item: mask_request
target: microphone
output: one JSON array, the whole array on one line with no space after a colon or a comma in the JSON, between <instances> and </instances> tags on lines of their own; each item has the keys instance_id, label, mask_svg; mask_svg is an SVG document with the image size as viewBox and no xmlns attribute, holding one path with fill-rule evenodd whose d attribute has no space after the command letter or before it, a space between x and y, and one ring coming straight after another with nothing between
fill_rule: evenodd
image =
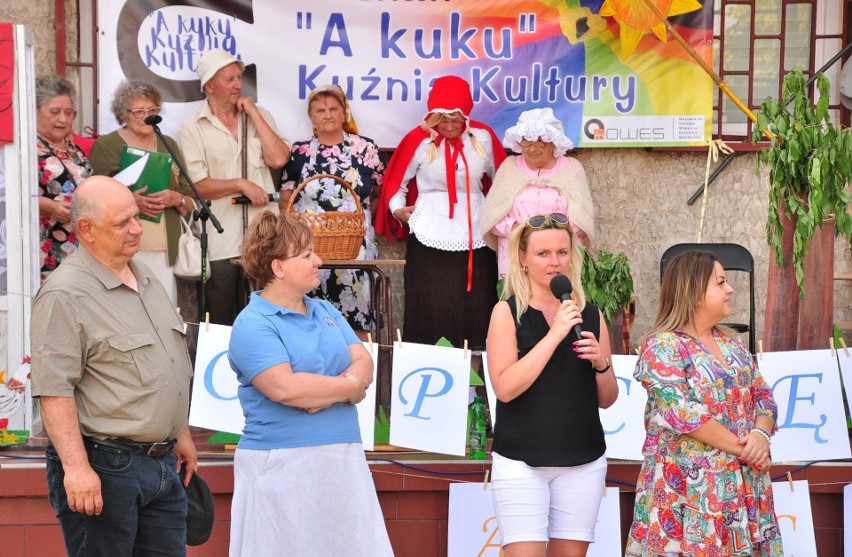
<instances>
[{"instance_id":1,"label":"microphone","mask_svg":"<svg viewBox=\"0 0 852 557\"><path fill-rule=\"evenodd\" d=\"M241 196L231 197L231 204L242 205L247 205L252 204L250 200L247 196L239 195ZM268 194L268 201L271 203L280 200L281 196L280 192L276 192Z\"/></svg>"},{"instance_id":2,"label":"microphone","mask_svg":"<svg viewBox=\"0 0 852 557\"><path fill-rule=\"evenodd\" d=\"M153 126L159 124L163 119L161 116L157 115L148 115L144 120L145 124Z\"/></svg>"},{"instance_id":3,"label":"microphone","mask_svg":"<svg viewBox=\"0 0 852 557\"><path fill-rule=\"evenodd\" d=\"M570 299L573 288L569 278L567 276L559 274L553 277L550 283L550 290L554 296L564 302ZM578 340L582 339L582 329L579 323L573 326L572 331Z\"/></svg>"}]
</instances>

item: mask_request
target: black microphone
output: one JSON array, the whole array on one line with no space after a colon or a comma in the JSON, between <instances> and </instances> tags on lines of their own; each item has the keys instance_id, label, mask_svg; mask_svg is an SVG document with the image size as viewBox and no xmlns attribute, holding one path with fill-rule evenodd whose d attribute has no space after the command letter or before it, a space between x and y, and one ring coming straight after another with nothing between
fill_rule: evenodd
<instances>
[{"instance_id":1,"label":"black microphone","mask_svg":"<svg viewBox=\"0 0 852 557\"><path fill-rule=\"evenodd\" d=\"M247 197L243 195L231 198L231 203L239 205L247 205L251 204L251 200ZM281 195L280 192L276 192L268 194L268 201L271 202L277 201L281 199Z\"/></svg>"},{"instance_id":2,"label":"black microphone","mask_svg":"<svg viewBox=\"0 0 852 557\"><path fill-rule=\"evenodd\" d=\"M564 302L570 299L573 288L569 278L567 276L559 274L553 277L550 283L550 290L554 296ZM582 339L582 329L580 324L575 324L572 330L578 341Z\"/></svg>"},{"instance_id":3,"label":"black microphone","mask_svg":"<svg viewBox=\"0 0 852 557\"><path fill-rule=\"evenodd\" d=\"M144 120L145 124L153 126L159 124L163 119L161 116L157 115L148 115Z\"/></svg>"}]
</instances>

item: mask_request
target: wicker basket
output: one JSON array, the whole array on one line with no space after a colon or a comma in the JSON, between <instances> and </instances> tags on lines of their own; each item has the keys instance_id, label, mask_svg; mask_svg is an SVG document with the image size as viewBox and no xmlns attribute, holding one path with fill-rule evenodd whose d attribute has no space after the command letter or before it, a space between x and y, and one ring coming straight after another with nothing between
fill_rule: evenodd
<instances>
[{"instance_id":1,"label":"wicker basket","mask_svg":"<svg viewBox=\"0 0 852 557\"><path fill-rule=\"evenodd\" d=\"M323 260L340 260L355 259L359 252L365 233L365 216L358 195L352 186L345 180L337 176L329 174L318 174L303 181L291 194L287 208L287 212L293 212L293 206L301 192L310 181L327 178L335 180L348 189L356 203L357 213L335 211L315 213L301 213L306 219L313 232L314 238L313 247L315 253Z\"/></svg>"}]
</instances>

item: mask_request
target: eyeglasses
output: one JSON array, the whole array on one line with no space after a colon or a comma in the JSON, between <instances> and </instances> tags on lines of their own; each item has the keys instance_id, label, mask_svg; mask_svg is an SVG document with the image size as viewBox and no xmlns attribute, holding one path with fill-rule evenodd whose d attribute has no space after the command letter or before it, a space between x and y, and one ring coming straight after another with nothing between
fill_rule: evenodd
<instances>
[{"instance_id":1,"label":"eyeglasses","mask_svg":"<svg viewBox=\"0 0 852 557\"><path fill-rule=\"evenodd\" d=\"M522 149L526 149L530 147L534 146L542 150L548 142L546 142L540 139L535 140L531 140L523 139L519 143Z\"/></svg>"},{"instance_id":2,"label":"eyeglasses","mask_svg":"<svg viewBox=\"0 0 852 557\"><path fill-rule=\"evenodd\" d=\"M151 108L128 109L127 112L131 114L135 117L139 119L145 118L149 115L155 115L159 114L160 110L160 106L149 107Z\"/></svg>"},{"instance_id":3,"label":"eyeglasses","mask_svg":"<svg viewBox=\"0 0 852 557\"><path fill-rule=\"evenodd\" d=\"M564 214L558 213L552 213L547 215L536 215L529 218L526 223L531 229L554 228L558 228L562 226L568 225L569 221L568 217Z\"/></svg>"}]
</instances>

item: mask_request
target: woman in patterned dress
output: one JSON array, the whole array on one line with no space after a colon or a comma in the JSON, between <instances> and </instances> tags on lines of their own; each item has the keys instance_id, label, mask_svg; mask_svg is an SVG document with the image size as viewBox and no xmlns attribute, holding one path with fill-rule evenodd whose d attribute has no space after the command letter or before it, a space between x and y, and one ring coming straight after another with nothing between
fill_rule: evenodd
<instances>
[{"instance_id":1,"label":"woman in patterned dress","mask_svg":"<svg viewBox=\"0 0 852 557\"><path fill-rule=\"evenodd\" d=\"M37 150L39 177L39 231L41 274L42 281L61 263L62 259L75 251L78 245L78 239L70 224L70 210L71 198L75 190L92 171L87 157L73 139L72 125L77 113L74 107L76 91L73 85L63 77L52 75L39 78L36 82Z\"/></svg>"},{"instance_id":2,"label":"woman in patterned dress","mask_svg":"<svg viewBox=\"0 0 852 557\"><path fill-rule=\"evenodd\" d=\"M374 230L371 224L370 200L372 195L377 195L383 179L384 164L380 158L378 148L372 140L358 135L344 91L338 85L325 85L313 90L308 99L308 113L314 127L314 137L293 144L289 161L283 170L281 192L285 201L299 184L316 174L331 174L343 178L355 189L365 216L366 234L356 259L377 259L377 249ZM372 328L370 280L367 272L352 270L336 270L320 269L321 284L310 295L328 300L342 313L361 339L366 340L366 332ZM335 180L325 178L312 181L301 191L293 209L300 212L357 211L354 200L346 188Z\"/></svg>"},{"instance_id":3,"label":"woman in patterned dress","mask_svg":"<svg viewBox=\"0 0 852 557\"><path fill-rule=\"evenodd\" d=\"M709 252L691 251L672 259L661 285L661 304L655 325L645 341L634 374L649 393L645 413L646 438L643 449L644 459L638 480L633 524L630 530L625 555L630 557L673 556L703 557L742 556L779 557L783 555L781 537L775 513L769 469L771 465L770 440L776 428L777 410L772 394L742 341L718 323L731 315L730 303L733 291L718 260Z\"/></svg>"}]
</instances>

